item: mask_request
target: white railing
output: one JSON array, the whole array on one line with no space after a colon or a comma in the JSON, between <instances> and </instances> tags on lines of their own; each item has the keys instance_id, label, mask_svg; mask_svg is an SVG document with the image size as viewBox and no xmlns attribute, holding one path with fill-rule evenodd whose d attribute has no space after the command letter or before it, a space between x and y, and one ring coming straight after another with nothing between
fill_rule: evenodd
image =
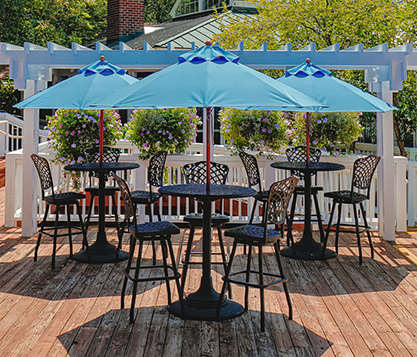
<instances>
[{"instance_id":1,"label":"white railing","mask_svg":"<svg viewBox=\"0 0 417 357\"><path fill-rule=\"evenodd\" d=\"M355 145L355 151L357 154L366 155L376 155L377 151L377 145L375 144L356 142ZM417 160L417 147L405 147L405 150L407 154L407 158L414 161ZM400 150L398 146L394 146L394 155L399 156L401 155Z\"/></svg>"},{"instance_id":2,"label":"white railing","mask_svg":"<svg viewBox=\"0 0 417 357\"><path fill-rule=\"evenodd\" d=\"M406 229L406 218L412 227L417 220L415 209L417 203L415 199L417 163L409 162L404 158L395 157L395 186L397 231L402 231ZM6 226L14 226L21 218L22 192L21 188L24 183L22 176L22 149L7 154L6 165L6 191L5 222ZM337 157L322 156L322 161L342 163L347 168L340 172L320 172L317 176L317 184L324 187L324 191L319 193L319 202L325 223L329 220L330 200L324 197L324 192L350 188L351 172L354 160L359 156ZM147 162L139 160L136 148L129 142L121 140L117 145L123 152L119 161L131 161L140 163L140 168L129 172L126 177L129 185L134 189L147 189ZM202 144L194 144L185 155L169 155L166 163L167 169L165 184L174 184L184 182L180 169L184 164L202 160ZM230 155L224 147L215 146L214 161L227 164L230 169L228 179L228 184L239 185L247 185L247 176L239 157ZM190 199L183 199L168 196L160 200L160 205L164 219L177 221L190 212ZM271 160L261 156L258 161L263 187L268 187L275 181L280 180L288 176L289 172L271 168L270 164L274 161L281 161L286 160L285 155L277 155ZM247 215L251 212L254 202L254 198L229 199L224 205L224 210L230 215L233 222L247 221ZM378 224L376 190L377 174L373 180L370 200L365 203L368 222L376 229ZM61 165L51 165L54 183L58 185L62 180L63 169ZM40 143L39 148L39 153L51 162L54 157L54 153L48 149L47 143ZM350 207L345 207L342 215L345 221L351 221L353 216ZM39 199L37 215L40 220L44 212L44 205ZM303 201L300 197L296 208L300 214L303 210ZM142 206L139 219L143 221L147 219ZM86 203L83 199L82 206L82 214L86 215ZM82 190L88 182L85 174L82 180ZM255 219L260 220L260 210L258 206ZM408 189L406 194L406 170L408 170ZM120 214L120 205L117 206ZM409 204L405 207L406 200Z\"/></svg>"},{"instance_id":3,"label":"white railing","mask_svg":"<svg viewBox=\"0 0 417 357\"><path fill-rule=\"evenodd\" d=\"M18 150L22 148L23 131L23 120L16 117L5 112L0 112L0 156L5 156L6 153L13 151ZM39 132L39 142L46 141L48 130L41 129Z\"/></svg>"}]
</instances>

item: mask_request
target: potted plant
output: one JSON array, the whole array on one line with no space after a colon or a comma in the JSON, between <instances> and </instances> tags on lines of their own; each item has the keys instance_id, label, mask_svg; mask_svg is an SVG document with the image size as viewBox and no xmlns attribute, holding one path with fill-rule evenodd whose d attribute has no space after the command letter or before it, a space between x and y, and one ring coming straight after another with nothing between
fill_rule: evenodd
<instances>
[{"instance_id":1,"label":"potted plant","mask_svg":"<svg viewBox=\"0 0 417 357\"><path fill-rule=\"evenodd\" d=\"M126 138L137 146L140 152L139 156L141 160L146 160L161 150L166 150L170 153L184 153L187 148L194 142L198 132L197 125L201 123L200 117L196 113L196 109L182 108L173 108L171 109L161 109L157 110L147 109L141 109L133 111L131 118L127 126Z\"/></svg>"},{"instance_id":2,"label":"potted plant","mask_svg":"<svg viewBox=\"0 0 417 357\"><path fill-rule=\"evenodd\" d=\"M63 164L80 163L85 161L84 150L89 147L95 146L99 144L99 130L100 112L96 110L86 110L58 109L53 116L47 117L48 122L45 128L50 130L48 137L50 140L49 144L56 152L56 158L52 161L57 164ZM121 124L119 114L113 110L104 110L104 145L114 145L121 136ZM69 180L70 188L77 191L80 189L80 172L65 172L64 177L64 184Z\"/></svg>"},{"instance_id":3,"label":"potted plant","mask_svg":"<svg viewBox=\"0 0 417 357\"><path fill-rule=\"evenodd\" d=\"M238 152L246 149L256 151L261 155L264 152L270 153L279 152L282 145L286 144L288 140L287 125L285 121L285 117L284 112L260 110L241 110L225 108L221 111L220 115L221 131L232 155L237 155Z\"/></svg>"},{"instance_id":4,"label":"potted plant","mask_svg":"<svg viewBox=\"0 0 417 357\"><path fill-rule=\"evenodd\" d=\"M363 127L361 126L358 112L332 112L328 113L311 113L311 137L310 141L311 145L317 147L330 154L337 156L343 151L348 152L352 144L362 135ZM290 120L288 120L290 137L290 142L294 145L305 145L306 129L304 112L289 114Z\"/></svg>"}]
</instances>

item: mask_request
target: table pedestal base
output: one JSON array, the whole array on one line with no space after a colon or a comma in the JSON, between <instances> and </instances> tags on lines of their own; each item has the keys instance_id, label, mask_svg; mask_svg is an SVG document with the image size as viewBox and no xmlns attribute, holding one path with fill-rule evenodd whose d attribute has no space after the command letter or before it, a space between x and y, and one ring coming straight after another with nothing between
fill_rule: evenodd
<instances>
[{"instance_id":1,"label":"table pedestal base","mask_svg":"<svg viewBox=\"0 0 417 357\"><path fill-rule=\"evenodd\" d=\"M325 260L327 259L336 257L336 253L332 250L325 248L324 258L322 254L322 249L314 251L306 251L298 250L297 247L297 243L295 243L295 252L293 248L294 247L286 247L282 249L281 248L280 254L283 256L295 259L306 260Z\"/></svg>"},{"instance_id":2,"label":"table pedestal base","mask_svg":"<svg viewBox=\"0 0 417 357\"><path fill-rule=\"evenodd\" d=\"M129 255L129 253L122 250L119 250L118 254L116 254L117 250L116 246L107 242L107 241L100 243L97 241L89 247L89 257L86 250L83 250L75 254L73 254L72 258L73 260L85 263L112 263L127 260Z\"/></svg>"},{"instance_id":3,"label":"table pedestal base","mask_svg":"<svg viewBox=\"0 0 417 357\"><path fill-rule=\"evenodd\" d=\"M182 314L180 302L176 301L169 305L168 309L170 313L183 319L210 321L216 320L216 310L220 295L212 287L208 288L204 284L197 291L188 295L184 300L184 312ZM242 315L245 310L244 310L243 306L238 303L228 299L225 297L223 300L220 311L220 319L222 320L236 317Z\"/></svg>"}]
</instances>

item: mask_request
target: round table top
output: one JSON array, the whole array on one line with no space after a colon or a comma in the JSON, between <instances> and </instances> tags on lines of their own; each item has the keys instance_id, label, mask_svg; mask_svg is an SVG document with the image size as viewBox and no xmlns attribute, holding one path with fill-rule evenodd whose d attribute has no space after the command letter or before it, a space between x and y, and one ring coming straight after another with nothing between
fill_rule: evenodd
<instances>
[{"instance_id":1,"label":"round table top","mask_svg":"<svg viewBox=\"0 0 417 357\"><path fill-rule=\"evenodd\" d=\"M220 185L212 184L209 190L206 189L206 184L182 184L178 185L171 185L163 186L159 188L159 192L165 194L174 196L187 197L191 197L195 198L199 200L215 200L223 198L225 199L232 198L238 198L252 196L256 194L256 190L248 187L229 185Z\"/></svg>"},{"instance_id":2,"label":"round table top","mask_svg":"<svg viewBox=\"0 0 417 357\"><path fill-rule=\"evenodd\" d=\"M81 163L71 164L64 166L64 169L70 171L97 171L95 172L103 171L105 172L112 171L129 170L139 168L140 165L138 163L130 162L105 162L101 165L98 163Z\"/></svg>"},{"instance_id":3,"label":"round table top","mask_svg":"<svg viewBox=\"0 0 417 357\"><path fill-rule=\"evenodd\" d=\"M345 166L341 164L332 163L326 162L310 162L308 166L306 162L295 162L281 161L279 162L275 162L271 164L271 167L279 169L293 170L297 170L303 172L331 171L335 171L344 170Z\"/></svg>"}]
</instances>

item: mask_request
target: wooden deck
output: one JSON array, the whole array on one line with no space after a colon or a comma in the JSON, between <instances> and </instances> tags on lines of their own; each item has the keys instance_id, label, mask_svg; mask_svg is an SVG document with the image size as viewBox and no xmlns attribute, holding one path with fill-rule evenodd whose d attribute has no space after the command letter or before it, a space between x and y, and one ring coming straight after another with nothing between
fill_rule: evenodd
<instances>
[{"instance_id":1,"label":"wooden deck","mask_svg":"<svg viewBox=\"0 0 417 357\"><path fill-rule=\"evenodd\" d=\"M57 266L55 270L50 269L52 243L47 240L41 245L38 262L33 262L35 238L22 238L20 228L1 228L0 229L0 356L170 356L333 356L417 356L417 268L400 251L414 259L417 254L417 241L412 234L400 234L396 247L375 237L374 242L376 254L375 260L370 259L368 245L364 239L364 265L359 266L353 235L342 235L339 257L325 261L302 261L282 259L290 280L288 284L294 307L294 321L288 321L288 312L282 287L274 287L266 292L266 333L259 331L259 295L257 290L250 290L250 310L234 320L220 322L185 321L169 315L166 308L166 288L158 283L141 284L136 305L136 323L129 324L128 310L120 310L121 271L126 263L88 265L69 260L68 240L61 241L57 254ZM195 290L199 284L200 268L194 267L190 270L186 293ZM187 236L184 232L174 238L174 248L178 256L183 249ZM234 298L243 304L243 288L234 287ZM275 266L273 254L266 254L266 266L273 271ZM213 273L215 287L220 286L221 268ZM4 205L4 187L0 192L0 206ZM114 229L107 229L110 239L115 241ZM73 248L79 250L81 241L78 237ZM146 250L147 259L151 257L149 246ZM89 238L93 240L95 231L89 232ZM243 258L236 259L243 264Z\"/></svg>"}]
</instances>

